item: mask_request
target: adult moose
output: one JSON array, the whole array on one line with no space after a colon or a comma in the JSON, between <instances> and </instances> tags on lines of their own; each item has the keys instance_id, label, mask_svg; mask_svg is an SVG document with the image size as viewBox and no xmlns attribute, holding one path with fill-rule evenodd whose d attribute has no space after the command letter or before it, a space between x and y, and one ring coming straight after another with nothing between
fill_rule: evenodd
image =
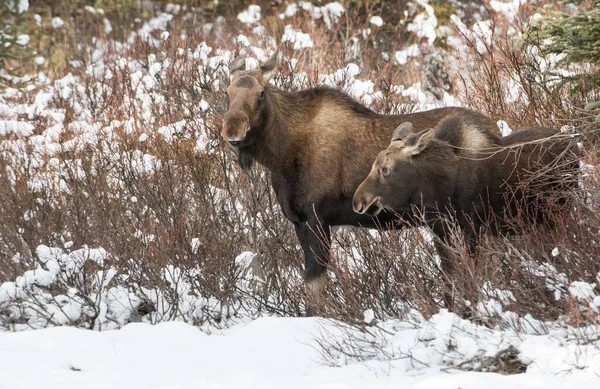
<instances>
[{"instance_id":1,"label":"adult moose","mask_svg":"<svg viewBox=\"0 0 600 389\"><path fill-rule=\"evenodd\" d=\"M459 226L470 244L468 249L473 251L481 234L487 232L494 234L514 232L510 222L517 216L534 225L552 226L547 211L556 211L553 205L565 203L565 191L576 182L572 176L577 170L577 161L570 149L570 138L556 130L538 127L515 132L501 139L498 145L475 141L480 135L466 117L453 117L443 121L436 129L427 129L415 134L410 123L406 122L399 126L387 149L378 154L370 172L354 193L353 208L359 214L370 214L375 216L384 210L395 210L414 222L422 219L436 235L434 242L447 277L454 271L450 251L446 243L454 222ZM453 305L450 294L447 290L444 297L446 304Z\"/></svg>"},{"instance_id":2,"label":"adult moose","mask_svg":"<svg viewBox=\"0 0 600 389\"><path fill-rule=\"evenodd\" d=\"M236 58L230 66L229 106L223 120L222 137L239 150L238 158L242 168L249 169L255 160L270 172L272 186L285 216L293 223L305 257L305 277L308 284L309 299L316 298L322 285L321 280L329 258L330 226L347 225L370 227L387 224L395 219L392 213L382 212L376 220L369 216L355 213L352 209L352 197L360 182L366 177L377 154L386 147L395 128L402 122L409 121L413 123L415 131L434 126L446 117L460 113L470 116L491 137L500 137L499 131L494 121L479 113L462 108L443 108L403 115L381 115L362 105L341 91L328 87L316 87L293 92L285 91L269 84L269 80L281 69L282 55L277 52L257 69L246 70L244 58Z\"/></svg>"}]
</instances>

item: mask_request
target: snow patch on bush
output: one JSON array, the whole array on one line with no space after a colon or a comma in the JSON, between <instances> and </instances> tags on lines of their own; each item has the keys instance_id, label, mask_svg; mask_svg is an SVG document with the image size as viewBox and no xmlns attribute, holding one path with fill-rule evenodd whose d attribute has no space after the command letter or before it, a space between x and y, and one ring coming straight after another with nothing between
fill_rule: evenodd
<instances>
[{"instance_id":1,"label":"snow patch on bush","mask_svg":"<svg viewBox=\"0 0 600 389\"><path fill-rule=\"evenodd\" d=\"M403 65L407 64L409 58L412 57L419 57L421 54L421 52L418 45L417 44L413 44L402 50L396 51L394 55L394 57L398 64Z\"/></svg>"},{"instance_id":2,"label":"snow patch on bush","mask_svg":"<svg viewBox=\"0 0 600 389\"><path fill-rule=\"evenodd\" d=\"M429 5L427 0L417 0L417 3L424 8L424 12L419 13L407 26L407 30L415 33L419 38L427 38L428 44L431 46L437 37L436 31L437 21L433 7Z\"/></svg>"},{"instance_id":3,"label":"snow patch on bush","mask_svg":"<svg viewBox=\"0 0 600 389\"><path fill-rule=\"evenodd\" d=\"M502 120L498 120L497 123L497 125L503 137L510 135L512 132L512 130L506 121Z\"/></svg>"},{"instance_id":4,"label":"snow patch on bush","mask_svg":"<svg viewBox=\"0 0 600 389\"><path fill-rule=\"evenodd\" d=\"M51 24L54 29L60 28L60 27L64 26L64 21L59 17L53 17L51 20Z\"/></svg>"},{"instance_id":5,"label":"snow patch on bush","mask_svg":"<svg viewBox=\"0 0 600 389\"><path fill-rule=\"evenodd\" d=\"M376 26L379 27L380 27L384 24L383 19L379 16L372 16L369 21L371 25L372 24Z\"/></svg>"},{"instance_id":6,"label":"snow patch on bush","mask_svg":"<svg viewBox=\"0 0 600 389\"><path fill-rule=\"evenodd\" d=\"M0 120L0 137L10 133L25 137L31 136L35 130L34 126L29 123L24 122L15 120Z\"/></svg>"},{"instance_id":7,"label":"snow patch on bush","mask_svg":"<svg viewBox=\"0 0 600 389\"><path fill-rule=\"evenodd\" d=\"M237 19L243 23L250 25L255 24L260 22L261 18L261 7L257 5L250 5L247 9L237 15Z\"/></svg>"},{"instance_id":8,"label":"snow patch on bush","mask_svg":"<svg viewBox=\"0 0 600 389\"><path fill-rule=\"evenodd\" d=\"M304 33L300 31L296 31L291 25L286 25L284 28L284 33L282 38L282 42L288 42L293 43L293 49L296 50L307 48L313 48L313 42L309 34Z\"/></svg>"},{"instance_id":9,"label":"snow patch on bush","mask_svg":"<svg viewBox=\"0 0 600 389\"><path fill-rule=\"evenodd\" d=\"M326 24L329 29L331 29L333 25L339 21L340 17L344 14L345 10L343 6L338 2L333 2L321 7L321 13Z\"/></svg>"},{"instance_id":10,"label":"snow patch on bush","mask_svg":"<svg viewBox=\"0 0 600 389\"><path fill-rule=\"evenodd\" d=\"M218 300L208 296L200 296L192 292L193 288L191 283L195 275L194 270L182 270L171 265L162 269L162 276L171 292L167 297L165 287L149 289L142 286L135 288L127 282L129 276L110 266L111 255L102 248L93 249L86 247L68 252L63 249L41 245L36 248L37 268L26 271L13 281L0 284L0 328L16 331L66 325L102 330L118 328L132 321L157 322L169 319L193 322L202 322L209 311L222 309ZM239 287L244 290L263 280L255 276L250 269L255 254L247 251L234 260L240 271ZM154 241L155 236L138 230L134 235L147 246ZM203 245L198 238L191 241L192 250L196 251ZM239 311L236 320L245 320L247 313ZM91 273L83 268L91 267L98 269ZM146 312L137 312L142 305L146 306ZM215 330L206 323L205 331ZM172 300L173 296L177 296L177 301Z\"/></svg>"},{"instance_id":11,"label":"snow patch on bush","mask_svg":"<svg viewBox=\"0 0 600 389\"><path fill-rule=\"evenodd\" d=\"M29 8L29 0L8 0L7 5L8 8L14 12L18 13L22 13L28 10Z\"/></svg>"}]
</instances>

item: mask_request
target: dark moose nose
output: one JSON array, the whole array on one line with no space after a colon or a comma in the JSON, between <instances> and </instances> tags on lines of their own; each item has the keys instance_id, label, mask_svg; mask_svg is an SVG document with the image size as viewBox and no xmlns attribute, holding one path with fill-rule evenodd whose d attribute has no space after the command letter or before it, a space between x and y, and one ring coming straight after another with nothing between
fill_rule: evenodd
<instances>
[{"instance_id":1,"label":"dark moose nose","mask_svg":"<svg viewBox=\"0 0 600 389\"><path fill-rule=\"evenodd\" d=\"M239 147L243 142L243 140L232 140L228 142L230 143L230 144L235 147Z\"/></svg>"},{"instance_id":2,"label":"dark moose nose","mask_svg":"<svg viewBox=\"0 0 600 389\"><path fill-rule=\"evenodd\" d=\"M354 212L361 214L364 212L365 205L364 201L361 201L361 202L353 204L353 208Z\"/></svg>"}]
</instances>

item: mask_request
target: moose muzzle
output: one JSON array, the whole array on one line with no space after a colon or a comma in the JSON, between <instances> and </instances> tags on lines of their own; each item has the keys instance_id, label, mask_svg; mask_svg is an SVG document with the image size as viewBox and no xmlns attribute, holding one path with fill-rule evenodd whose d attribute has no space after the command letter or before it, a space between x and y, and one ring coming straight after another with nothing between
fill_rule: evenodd
<instances>
[{"instance_id":1,"label":"moose muzzle","mask_svg":"<svg viewBox=\"0 0 600 389\"><path fill-rule=\"evenodd\" d=\"M355 194L353 198L353 208L355 212L361 214L365 214L373 216L377 216L381 212L382 208L379 196L367 195L360 192L360 187Z\"/></svg>"},{"instance_id":2,"label":"moose muzzle","mask_svg":"<svg viewBox=\"0 0 600 389\"><path fill-rule=\"evenodd\" d=\"M250 128L249 119L247 115L242 112L229 112L225 114L221 136L226 140L234 147L238 147L242 145Z\"/></svg>"}]
</instances>

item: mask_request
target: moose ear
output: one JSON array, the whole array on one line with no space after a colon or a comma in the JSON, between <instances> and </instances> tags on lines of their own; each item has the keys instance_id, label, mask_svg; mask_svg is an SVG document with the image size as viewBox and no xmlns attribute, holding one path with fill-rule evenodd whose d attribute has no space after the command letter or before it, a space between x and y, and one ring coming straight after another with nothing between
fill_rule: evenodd
<instances>
[{"instance_id":1,"label":"moose ear","mask_svg":"<svg viewBox=\"0 0 600 389\"><path fill-rule=\"evenodd\" d=\"M416 144L407 148L407 152L411 155L416 155L423 151L430 143L433 138L434 130L430 128L428 128L417 134L418 138Z\"/></svg>"},{"instance_id":2,"label":"moose ear","mask_svg":"<svg viewBox=\"0 0 600 389\"><path fill-rule=\"evenodd\" d=\"M402 140L406 138L413 133L413 124L410 122L403 122L394 130L391 141L395 141Z\"/></svg>"},{"instance_id":3,"label":"moose ear","mask_svg":"<svg viewBox=\"0 0 600 389\"><path fill-rule=\"evenodd\" d=\"M265 63L260 66L260 68L264 82L266 83L281 69L282 65L282 53L277 50Z\"/></svg>"},{"instance_id":4,"label":"moose ear","mask_svg":"<svg viewBox=\"0 0 600 389\"><path fill-rule=\"evenodd\" d=\"M232 62L229 68L230 75L234 76L233 75L237 72L246 70L245 58L241 57L236 57Z\"/></svg>"}]
</instances>

